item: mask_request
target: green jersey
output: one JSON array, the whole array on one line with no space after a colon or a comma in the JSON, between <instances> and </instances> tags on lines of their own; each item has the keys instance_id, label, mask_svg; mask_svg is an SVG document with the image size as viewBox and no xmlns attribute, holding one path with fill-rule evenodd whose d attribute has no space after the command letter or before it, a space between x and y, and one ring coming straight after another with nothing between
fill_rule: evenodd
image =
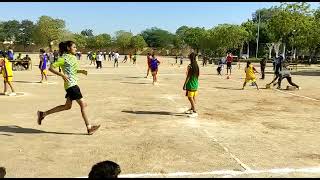
<instances>
[{"instance_id":1,"label":"green jersey","mask_svg":"<svg viewBox=\"0 0 320 180\"><path fill-rule=\"evenodd\" d=\"M187 83L186 84L186 89L190 91L196 91L198 88L199 83L198 82L198 78L196 76L192 75L189 79ZM191 68L190 64L189 67L190 68Z\"/></svg>"},{"instance_id":2,"label":"green jersey","mask_svg":"<svg viewBox=\"0 0 320 180\"><path fill-rule=\"evenodd\" d=\"M77 85L78 77L77 78L77 73L79 65L75 55L68 54L64 54L62 57L58 58L58 60L51 65L55 68L60 67L61 67L63 71L63 73L67 76L68 82L65 82L64 84L64 88L67 89L73 86Z\"/></svg>"}]
</instances>

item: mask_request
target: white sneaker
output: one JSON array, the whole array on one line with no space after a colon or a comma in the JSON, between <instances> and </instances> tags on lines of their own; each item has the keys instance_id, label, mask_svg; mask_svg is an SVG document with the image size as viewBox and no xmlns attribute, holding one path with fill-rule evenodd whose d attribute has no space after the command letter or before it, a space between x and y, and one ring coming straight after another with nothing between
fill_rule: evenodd
<instances>
[{"instance_id":1,"label":"white sneaker","mask_svg":"<svg viewBox=\"0 0 320 180\"><path fill-rule=\"evenodd\" d=\"M13 92L8 95L10 96L16 96L16 94L17 93Z\"/></svg>"},{"instance_id":2,"label":"white sneaker","mask_svg":"<svg viewBox=\"0 0 320 180\"><path fill-rule=\"evenodd\" d=\"M198 113L196 113L193 112L187 116L193 118L195 117L198 117Z\"/></svg>"},{"instance_id":3,"label":"white sneaker","mask_svg":"<svg viewBox=\"0 0 320 180\"><path fill-rule=\"evenodd\" d=\"M4 92L4 95L8 96L10 93L8 92Z\"/></svg>"}]
</instances>

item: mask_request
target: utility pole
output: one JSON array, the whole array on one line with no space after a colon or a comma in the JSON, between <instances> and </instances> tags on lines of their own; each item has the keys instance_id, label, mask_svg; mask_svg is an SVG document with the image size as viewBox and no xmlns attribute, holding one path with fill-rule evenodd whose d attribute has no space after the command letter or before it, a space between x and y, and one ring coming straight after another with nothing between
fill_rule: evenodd
<instances>
[{"instance_id":1,"label":"utility pole","mask_svg":"<svg viewBox=\"0 0 320 180\"><path fill-rule=\"evenodd\" d=\"M256 42L257 40L256 54L256 58L257 60L258 50L259 37L259 33L260 21L260 12L259 10L259 15L258 26L258 30L257 37Z\"/></svg>"}]
</instances>

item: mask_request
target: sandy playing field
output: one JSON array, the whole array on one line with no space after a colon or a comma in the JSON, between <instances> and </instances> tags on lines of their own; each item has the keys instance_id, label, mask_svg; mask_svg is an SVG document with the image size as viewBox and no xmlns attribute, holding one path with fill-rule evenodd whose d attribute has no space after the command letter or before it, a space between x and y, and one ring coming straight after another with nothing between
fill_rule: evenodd
<instances>
[{"instance_id":1,"label":"sandy playing field","mask_svg":"<svg viewBox=\"0 0 320 180\"><path fill-rule=\"evenodd\" d=\"M239 71L238 66L233 66L233 74L230 80L216 74L216 65L209 64L206 68L200 65L199 93L197 105L199 118L189 118L182 113L190 106L182 88L188 59L181 67L174 65L175 59L160 57L161 64L159 68L159 86L152 86L152 77L146 78L146 56L137 57L137 65L122 63L123 55L119 63L119 68L114 68L111 62L103 61L103 69L96 69L84 55L81 61L81 68L88 70L88 76L79 75L79 85L88 105L87 110L90 122L101 124L101 128L92 136L87 135L78 104L75 101L71 110L47 116L40 127L36 122L36 110L47 110L65 102L65 93L62 79L49 73L49 84L39 84L40 73L37 67L39 61L36 55L32 55L34 69L27 71L14 71L14 88L22 94L15 97L0 95L0 143L0 165L7 168L7 177L87 177L92 165L100 161L111 160L118 163L122 170L120 177L320 177L320 114L319 110L320 100L320 67L314 65L310 67L302 66L298 68L303 71L293 72L293 81L302 87L302 90L287 91L289 90L264 89L266 83L272 80L272 67L267 67L266 79L256 81L261 88L258 92L253 86L247 85L245 90L241 90L244 75L243 71L244 63ZM282 89L289 84L284 79ZM3 89L3 83L0 84L0 93ZM312 69L313 73L303 72Z\"/></svg>"}]
</instances>

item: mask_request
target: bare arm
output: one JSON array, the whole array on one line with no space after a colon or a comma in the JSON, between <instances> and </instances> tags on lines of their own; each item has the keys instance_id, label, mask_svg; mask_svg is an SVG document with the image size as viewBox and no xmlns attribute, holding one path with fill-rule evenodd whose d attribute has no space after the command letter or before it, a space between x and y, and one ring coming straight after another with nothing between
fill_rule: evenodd
<instances>
[{"instance_id":1,"label":"bare arm","mask_svg":"<svg viewBox=\"0 0 320 180\"><path fill-rule=\"evenodd\" d=\"M89 74L88 73L87 70L78 70L77 73L81 73L85 75Z\"/></svg>"},{"instance_id":2,"label":"bare arm","mask_svg":"<svg viewBox=\"0 0 320 180\"><path fill-rule=\"evenodd\" d=\"M183 88L183 90L186 90L186 85L190 78L189 69L189 68L188 66L187 76L184 83Z\"/></svg>"},{"instance_id":3,"label":"bare arm","mask_svg":"<svg viewBox=\"0 0 320 180\"><path fill-rule=\"evenodd\" d=\"M52 73L57 75L63 78L63 79L66 83L68 81L67 77L63 74L55 70L53 66L51 64L49 70L51 73L52 71Z\"/></svg>"}]
</instances>

